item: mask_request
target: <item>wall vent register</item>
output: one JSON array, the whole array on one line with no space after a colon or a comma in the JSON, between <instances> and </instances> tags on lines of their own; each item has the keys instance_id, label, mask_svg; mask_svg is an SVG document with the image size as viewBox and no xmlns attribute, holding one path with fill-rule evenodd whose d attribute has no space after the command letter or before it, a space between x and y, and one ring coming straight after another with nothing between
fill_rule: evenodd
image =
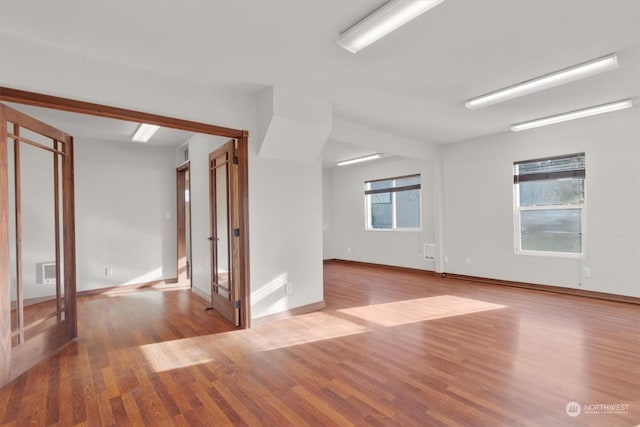
<instances>
[{"instance_id":1,"label":"wall vent register","mask_svg":"<svg viewBox=\"0 0 640 427\"><path fill-rule=\"evenodd\" d=\"M37 266L39 283L47 285L56 285L56 262L44 262L37 265Z\"/></svg>"}]
</instances>

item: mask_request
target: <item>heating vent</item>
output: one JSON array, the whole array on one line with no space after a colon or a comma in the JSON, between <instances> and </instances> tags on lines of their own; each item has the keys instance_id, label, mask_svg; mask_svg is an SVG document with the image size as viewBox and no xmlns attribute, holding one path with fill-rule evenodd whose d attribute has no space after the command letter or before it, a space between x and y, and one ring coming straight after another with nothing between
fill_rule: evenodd
<instances>
[{"instance_id":1,"label":"heating vent","mask_svg":"<svg viewBox=\"0 0 640 427\"><path fill-rule=\"evenodd\" d=\"M45 262L43 263L39 263L37 268L38 274L38 282L47 285L52 284L56 284L56 262Z\"/></svg>"},{"instance_id":2,"label":"heating vent","mask_svg":"<svg viewBox=\"0 0 640 427\"><path fill-rule=\"evenodd\" d=\"M423 259L427 261L435 261L435 245L426 243L423 246Z\"/></svg>"}]
</instances>

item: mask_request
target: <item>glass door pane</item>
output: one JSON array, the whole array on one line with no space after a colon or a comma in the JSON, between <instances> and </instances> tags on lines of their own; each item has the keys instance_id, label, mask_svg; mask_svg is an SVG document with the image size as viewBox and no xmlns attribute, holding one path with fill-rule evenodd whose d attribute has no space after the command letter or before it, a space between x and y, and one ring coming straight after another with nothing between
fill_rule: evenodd
<instances>
[{"instance_id":1,"label":"glass door pane","mask_svg":"<svg viewBox=\"0 0 640 427\"><path fill-rule=\"evenodd\" d=\"M215 276L214 280L218 286L217 291L219 294L227 298L229 297L230 271L230 263L229 244L230 240L229 231L228 204L228 170L229 166L225 155L215 159L215 228L217 240L216 241L216 255Z\"/></svg>"}]
</instances>

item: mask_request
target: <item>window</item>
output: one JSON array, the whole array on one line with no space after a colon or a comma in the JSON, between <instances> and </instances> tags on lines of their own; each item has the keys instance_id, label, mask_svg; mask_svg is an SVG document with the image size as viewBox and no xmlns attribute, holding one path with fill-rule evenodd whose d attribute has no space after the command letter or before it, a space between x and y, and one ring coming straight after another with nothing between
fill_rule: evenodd
<instances>
[{"instance_id":1,"label":"window","mask_svg":"<svg viewBox=\"0 0 640 427\"><path fill-rule=\"evenodd\" d=\"M366 217L366 229L371 230L419 230L421 226L421 209L420 196L421 180L419 175L414 175L369 181L365 181Z\"/></svg>"},{"instance_id":2,"label":"window","mask_svg":"<svg viewBox=\"0 0 640 427\"><path fill-rule=\"evenodd\" d=\"M581 153L566 156L532 160L514 163L515 222L516 226L516 251L523 253L534 253L556 255L583 254L584 205L585 197L585 154Z\"/></svg>"}]
</instances>

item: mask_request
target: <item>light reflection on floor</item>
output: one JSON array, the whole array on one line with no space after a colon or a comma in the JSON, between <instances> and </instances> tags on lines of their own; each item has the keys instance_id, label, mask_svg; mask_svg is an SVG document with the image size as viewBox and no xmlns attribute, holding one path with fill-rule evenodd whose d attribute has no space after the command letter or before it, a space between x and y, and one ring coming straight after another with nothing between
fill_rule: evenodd
<instances>
[{"instance_id":1,"label":"light reflection on floor","mask_svg":"<svg viewBox=\"0 0 640 427\"><path fill-rule=\"evenodd\" d=\"M252 353L269 351L369 332L376 328L397 326L503 308L506 306L471 299L447 295L370 305L333 311L325 310L265 324L249 330L242 330L144 345L139 348L156 373L215 361L215 353L221 349L233 349L233 353L226 356L233 358Z\"/></svg>"},{"instance_id":2,"label":"light reflection on floor","mask_svg":"<svg viewBox=\"0 0 640 427\"><path fill-rule=\"evenodd\" d=\"M467 314L496 309L505 308L505 306L477 300L447 295L378 304L338 310L338 312L362 319L385 327L389 327Z\"/></svg>"}]
</instances>

